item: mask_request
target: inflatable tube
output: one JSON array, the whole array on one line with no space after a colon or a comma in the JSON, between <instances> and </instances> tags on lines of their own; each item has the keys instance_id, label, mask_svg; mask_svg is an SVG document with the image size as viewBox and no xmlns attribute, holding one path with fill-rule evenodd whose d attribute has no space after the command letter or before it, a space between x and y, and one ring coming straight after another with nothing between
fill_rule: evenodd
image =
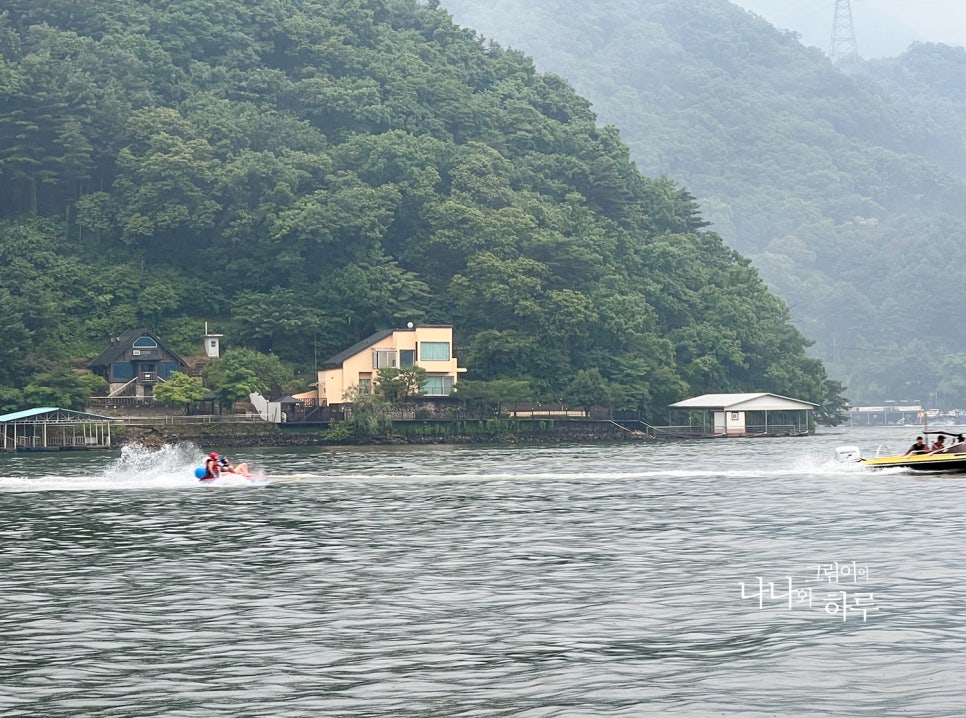
<instances>
[{"instance_id":1,"label":"inflatable tube","mask_svg":"<svg viewBox=\"0 0 966 718\"><path fill-rule=\"evenodd\" d=\"M206 476L206 469L203 467L197 467L194 471L195 477L199 479L204 479Z\"/></svg>"}]
</instances>

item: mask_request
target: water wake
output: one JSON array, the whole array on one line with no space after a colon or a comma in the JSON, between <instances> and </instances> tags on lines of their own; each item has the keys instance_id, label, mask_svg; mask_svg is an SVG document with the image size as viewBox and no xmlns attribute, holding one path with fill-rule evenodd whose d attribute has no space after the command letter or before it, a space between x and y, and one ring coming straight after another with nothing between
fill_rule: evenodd
<instances>
[{"instance_id":1,"label":"water wake","mask_svg":"<svg viewBox=\"0 0 966 718\"><path fill-rule=\"evenodd\" d=\"M202 452L196 445L188 443L173 445L166 445L157 450L138 445L132 445L122 448L121 455L104 468L92 473L88 464L77 465L77 473L63 473L62 463L57 473L42 473L45 465L42 458L34 458L39 471L36 475L0 476L0 491L47 491L149 489L194 486L198 483L193 474L194 468L203 463Z\"/></svg>"}]
</instances>

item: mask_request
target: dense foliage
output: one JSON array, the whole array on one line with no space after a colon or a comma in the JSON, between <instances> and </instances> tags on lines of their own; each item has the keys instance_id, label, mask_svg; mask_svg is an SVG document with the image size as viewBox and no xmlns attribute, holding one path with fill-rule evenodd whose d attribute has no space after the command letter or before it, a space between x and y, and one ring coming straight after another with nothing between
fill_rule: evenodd
<instances>
[{"instance_id":1,"label":"dense foliage","mask_svg":"<svg viewBox=\"0 0 966 718\"><path fill-rule=\"evenodd\" d=\"M708 219L729 245L751 258L770 287L792 307L795 324L813 340L831 375L847 383L852 401L875 404L890 399L966 407L966 383L960 378L966 361L966 336L951 323L962 303L966 266L959 259L966 218L966 50L918 43L897 59L836 67L817 49L802 46L793 32L781 31L724 0L612 0L596 3L567 0L444 0L458 20L533 56L539 68L565 76L594 106L603 121L617 125L643 173L673 177L693 191Z\"/></svg>"},{"instance_id":2,"label":"dense foliage","mask_svg":"<svg viewBox=\"0 0 966 718\"><path fill-rule=\"evenodd\" d=\"M109 3L9 0L0 19L0 279L0 388L29 385L39 357L73 361L96 355L111 335L132 327L149 327L177 352L198 353L204 320L225 333L225 344L270 355L302 372L378 329L413 321L455 325L458 357L478 383L520 382L534 398L593 398L660 417L666 404L690 394L714 391L771 391L819 402L826 393L824 368L804 353L807 343L748 262L707 229L690 194L669 180L642 177L613 128L599 128L587 102L556 76L538 74L529 60L455 26L447 12L409 0L115 0ZM227 406L266 377L224 364L220 402Z\"/></svg>"}]
</instances>

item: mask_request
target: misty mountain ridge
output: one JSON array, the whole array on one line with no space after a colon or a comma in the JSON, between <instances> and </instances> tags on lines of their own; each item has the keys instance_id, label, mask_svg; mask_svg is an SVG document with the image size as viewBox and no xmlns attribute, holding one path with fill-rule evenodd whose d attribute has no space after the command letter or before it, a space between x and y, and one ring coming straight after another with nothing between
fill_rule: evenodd
<instances>
[{"instance_id":1,"label":"misty mountain ridge","mask_svg":"<svg viewBox=\"0 0 966 718\"><path fill-rule=\"evenodd\" d=\"M563 75L591 103L601 122L616 126L644 175L672 177L695 195L705 217L730 245L752 259L771 288L789 303L796 323L816 344L813 351L825 361L833 378L844 379L853 401L871 403L902 396L926 402L937 394L966 407L966 385L956 378L966 363L966 337L949 330L949 319L958 314L966 278L958 258L966 215L966 50L935 44L914 44L899 57L836 67L817 48L802 46L795 32L779 31L760 17L722 0L613 0L603 3L495 1L484 5L461 0L443 3L460 22L503 44L527 52L541 70Z\"/></svg>"}]
</instances>

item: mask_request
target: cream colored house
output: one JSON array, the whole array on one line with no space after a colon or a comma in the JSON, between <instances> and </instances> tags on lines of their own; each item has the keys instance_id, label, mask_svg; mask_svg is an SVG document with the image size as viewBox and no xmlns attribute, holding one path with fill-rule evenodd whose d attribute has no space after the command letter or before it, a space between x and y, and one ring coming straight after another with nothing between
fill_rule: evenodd
<instances>
[{"instance_id":1,"label":"cream colored house","mask_svg":"<svg viewBox=\"0 0 966 718\"><path fill-rule=\"evenodd\" d=\"M351 402L346 391L356 386L362 394L371 392L378 370L387 367L404 368L418 366L426 370L428 380L422 389L421 396L444 397L452 395L459 374L467 370L458 366L457 359L453 356L452 325L424 325L378 332L325 361L318 373L317 390L296 395L295 399L317 402L317 406L344 404Z\"/></svg>"}]
</instances>

